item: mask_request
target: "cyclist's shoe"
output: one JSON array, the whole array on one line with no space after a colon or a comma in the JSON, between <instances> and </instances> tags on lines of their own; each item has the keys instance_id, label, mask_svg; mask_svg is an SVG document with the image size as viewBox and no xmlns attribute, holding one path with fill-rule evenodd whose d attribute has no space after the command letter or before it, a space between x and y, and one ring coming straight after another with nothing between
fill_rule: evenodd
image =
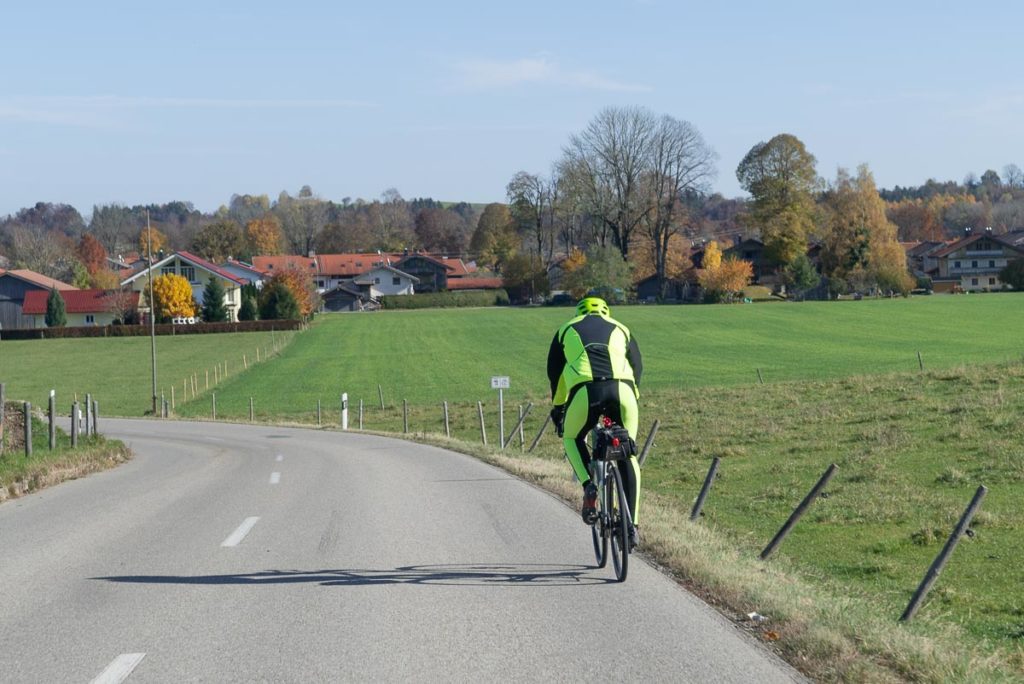
<instances>
[{"instance_id":1,"label":"cyclist's shoe","mask_svg":"<svg viewBox=\"0 0 1024 684\"><path fill-rule=\"evenodd\" d=\"M636 549L640 543L640 536L638 526L634 525L630 525L629 534L630 552Z\"/></svg>"},{"instance_id":2,"label":"cyclist's shoe","mask_svg":"<svg viewBox=\"0 0 1024 684\"><path fill-rule=\"evenodd\" d=\"M598 493L597 488L592 482L588 482L584 488L584 493L582 509L582 517L584 522L589 525L595 524L597 520L597 499Z\"/></svg>"}]
</instances>

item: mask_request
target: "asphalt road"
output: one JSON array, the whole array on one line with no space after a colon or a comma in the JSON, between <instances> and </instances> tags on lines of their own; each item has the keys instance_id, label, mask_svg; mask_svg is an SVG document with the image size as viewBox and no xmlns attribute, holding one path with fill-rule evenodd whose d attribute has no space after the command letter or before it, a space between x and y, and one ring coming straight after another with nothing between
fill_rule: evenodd
<instances>
[{"instance_id":1,"label":"asphalt road","mask_svg":"<svg viewBox=\"0 0 1024 684\"><path fill-rule=\"evenodd\" d=\"M427 446L358 434L214 424L104 419L104 432L129 442L138 456L125 465L0 505L0 680L21 682L214 681L603 681L766 682L799 680L796 673L715 612L634 555L626 584L613 583L611 569L596 570L588 533L575 512L547 494L473 458Z\"/></svg>"}]
</instances>

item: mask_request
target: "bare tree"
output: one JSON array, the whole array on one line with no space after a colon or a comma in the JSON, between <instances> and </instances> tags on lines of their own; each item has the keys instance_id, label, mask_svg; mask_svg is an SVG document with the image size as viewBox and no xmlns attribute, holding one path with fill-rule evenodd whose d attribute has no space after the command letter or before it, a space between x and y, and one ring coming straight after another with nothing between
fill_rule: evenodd
<instances>
[{"instance_id":1,"label":"bare tree","mask_svg":"<svg viewBox=\"0 0 1024 684\"><path fill-rule=\"evenodd\" d=\"M580 134L572 136L564 151L559 173L570 180L574 191L579 193L583 205L588 213L610 231L612 240L624 258L628 257L629 243L633 232L654 208L644 187L644 178L649 170L650 148L658 127L658 118L647 109L636 107L618 108L610 107L601 111Z\"/></svg>"},{"instance_id":2,"label":"bare tree","mask_svg":"<svg viewBox=\"0 0 1024 684\"><path fill-rule=\"evenodd\" d=\"M544 179L537 175L521 171L512 178L506 189L511 211L521 230L528 233L530 242L536 245L536 254L548 265L552 264L555 244L554 207L557 197L557 183L553 180Z\"/></svg>"},{"instance_id":3,"label":"bare tree","mask_svg":"<svg viewBox=\"0 0 1024 684\"><path fill-rule=\"evenodd\" d=\"M327 203L312 194L308 186L303 186L299 196L294 198L282 191L274 208L274 212L281 222L283 234L292 254L306 255L314 249L317 235L327 223Z\"/></svg>"},{"instance_id":4,"label":"bare tree","mask_svg":"<svg viewBox=\"0 0 1024 684\"><path fill-rule=\"evenodd\" d=\"M693 206L698 198L708 190L710 181L715 173L715 153L705 142L698 130L690 123L664 115L658 122L649 146L649 171L645 178L653 209L644 214L641 225L643 234L650 242L660 293L664 295L667 258L670 239L685 225L688 214L687 205Z\"/></svg>"},{"instance_id":5,"label":"bare tree","mask_svg":"<svg viewBox=\"0 0 1024 684\"><path fill-rule=\"evenodd\" d=\"M1003 167L1003 179L1006 185L1011 188L1020 188L1024 187L1024 173L1017 164L1010 163Z\"/></svg>"}]
</instances>

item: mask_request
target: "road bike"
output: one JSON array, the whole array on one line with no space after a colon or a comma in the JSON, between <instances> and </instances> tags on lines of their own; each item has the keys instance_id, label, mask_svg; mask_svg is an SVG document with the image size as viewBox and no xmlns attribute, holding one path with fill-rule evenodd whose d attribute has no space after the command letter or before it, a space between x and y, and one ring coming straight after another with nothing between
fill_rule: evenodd
<instances>
[{"instance_id":1,"label":"road bike","mask_svg":"<svg viewBox=\"0 0 1024 684\"><path fill-rule=\"evenodd\" d=\"M624 487L619 462L627 460L636 453L636 447L627 430L607 417L602 417L594 431L593 446L589 468L592 481L598 489L597 510L597 520L591 527L593 545L598 567L605 568L610 551L616 578L620 582L625 581L628 570L628 559L631 551L630 534L632 519Z\"/></svg>"}]
</instances>

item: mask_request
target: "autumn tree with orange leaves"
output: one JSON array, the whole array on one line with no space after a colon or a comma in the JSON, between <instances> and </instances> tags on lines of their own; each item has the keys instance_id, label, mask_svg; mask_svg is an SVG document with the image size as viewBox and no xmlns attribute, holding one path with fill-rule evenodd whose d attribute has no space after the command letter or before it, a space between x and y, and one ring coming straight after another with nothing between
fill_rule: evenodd
<instances>
[{"instance_id":1,"label":"autumn tree with orange leaves","mask_svg":"<svg viewBox=\"0 0 1024 684\"><path fill-rule=\"evenodd\" d=\"M706 247L701 270L698 277L700 283L706 293L705 297L707 301L721 301L730 302L735 300L736 296L753 278L753 268L750 262L729 257L723 258L722 253L716 241L711 241Z\"/></svg>"},{"instance_id":2,"label":"autumn tree with orange leaves","mask_svg":"<svg viewBox=\"0 0 1024 684\"><path fill-rule=\"evenodd\" d=\"M320 299L311 275L305 271L295 268L288 268L276 274L271 280L282 282L293 295L299 307L300 312L303 317L308 317L319 308Z\"/></svg>"},{"instance_id":3,"label":"autumn tree with orange leaves","mask_svg":"<svg viewBox=\"0 0 1024 684\"><path fill-rule=\"evenodd\" d=\"M157 321L166 322L175 317L190 317L195 316L196 310L191 287L188 280L182 276L173 273L154 277L152 287Z\"/></svg>"},{"instance_id":4,"label":"autumn tree with orange leaves","mask_svg":"<svg viewBox=\"0 0 1024 684\"><path fill-rule=\"evenodd\" d=\"M107 251L103 246L95 237L88 233L84 233L79 241L76 250L76 256L91 276L93 276L102 269L106 268Z\"/></svg>"},{"instance_id":5,"label":"autumn tree with orange leaves","mask_svg":"<svg viewBox=\"0 0 1024 684\"><path fill-rule=\"evenodd\" d=\"M280 221L276 216L268 215L267 216L250 220L245 226L245 239L252 255L272 256L282 254L283 234Z\"/></svg>"},{"instance_id":6,"label":"autumn tree with orange leaves","mask_svg":"<svg viewBox=\"0 0 1024 684\"><path fill-rule=\"evenodd\" d=\"M168 244L167 238L162 232L155 228L143 228L139 235L138 244L140 255L148 255L150 250L150 237L152 241L151 248L153 254L157 254L161 250L166 248Z\"/></svg>"}]
</instances>

